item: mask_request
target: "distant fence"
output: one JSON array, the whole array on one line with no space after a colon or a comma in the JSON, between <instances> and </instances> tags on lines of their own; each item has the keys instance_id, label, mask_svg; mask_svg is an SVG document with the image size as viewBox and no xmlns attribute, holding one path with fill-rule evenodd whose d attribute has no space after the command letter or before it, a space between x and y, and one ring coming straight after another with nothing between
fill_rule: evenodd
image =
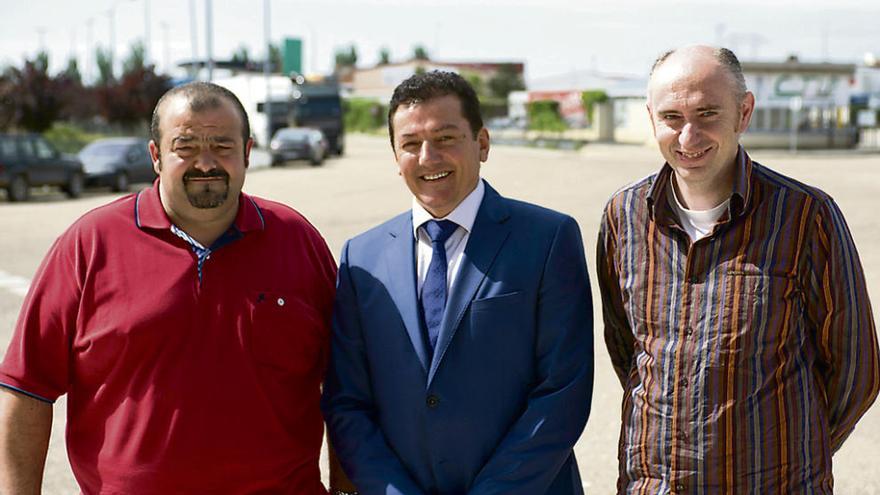
<instances>
[{"instance_id":1,"label":"distant fence","mask_svg":"<svg viewBox=\"0 0 880 495\"><path fill-rule=\"evenodd\" d=\"M875 150L880 151L880 128L869 128L860 130L859 143L859 148L862 149Z\"/></svg>"}]
</instances>

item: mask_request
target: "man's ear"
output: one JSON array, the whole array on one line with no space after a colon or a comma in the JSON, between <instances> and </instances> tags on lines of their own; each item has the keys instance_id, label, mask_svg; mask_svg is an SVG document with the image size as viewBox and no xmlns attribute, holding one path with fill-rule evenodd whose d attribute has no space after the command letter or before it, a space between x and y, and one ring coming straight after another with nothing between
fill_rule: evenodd
<instances>
[{"instance_id":1,"label":"man's ear","mask_svg":"<svg viewBox=\"0 0 880 495\"><path fill-rule=\"evenodd\" d=\"M158 145L152 140L150 140L148 146L149 153L153 164L153 169L158 176L161 170L160 151Z\"/></svg>"},{"instance_id":2,"label":"man's ear","mask_svg":"<svg viewBox=\"0 0 880 495\"><path fill-rule=\"evenodd\" d=\"M254 140L251 136L245 144L244 148L244 160L245 168L249 167L250 152L254 143Z\"/></svg>"},{"instance_id":3,"label":"man's ear","mask_svg":"<svg viewBox=\"0 0 880 495\"><path fill-rule=\"evenodd\" d=\"M489 133L487 128L483 127L479 132L477 136L477 140L479 145L480 155L480 162L484 162L487 161L490 147L490 138Z\"/></svg>"},{"instance_id":4,"label":"man's ear","mask_svg":"<svg viewBox=\"0 0 880 495\"><path fill-rule=\"evenodd\" d=\"M740 117L737 123L737 127L736 132L740 134L744 133L748 127L755 107L755 99L754 94L747 91L740 105Z\"/></svg>"}]
</instances>

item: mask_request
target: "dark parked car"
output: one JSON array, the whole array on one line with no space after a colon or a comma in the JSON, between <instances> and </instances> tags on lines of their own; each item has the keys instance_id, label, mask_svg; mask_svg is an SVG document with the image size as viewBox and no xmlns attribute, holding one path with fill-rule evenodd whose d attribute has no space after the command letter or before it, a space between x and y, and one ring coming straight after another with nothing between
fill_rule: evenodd
<instances>
[{"instance_id":1,"label":"dark parked car","mask_svg":"<svg viewBox=\"0 0 880 495\"><path fill-rule=\"evenodd\" d=\"M82 149L78 156L84 166L87 186L106 186L117 192L128 191L130 183L143 182L152 182L156 176L148 149L148 140L134 137L110 138L96 140Z\"/></svg>"},{"instance_id":2,"label":"dark parked car","mask_svg":"<svg viewBox=\"0 0 880 495\"><path fill-rule=\"evenodd\" d=\"M79 197L83 191L84 175L81 162L72 157L64 156L38 134L0 134L0 187L5 188L10 201L24 201L28 199L31 186L59 186L71 198Z\"/></svg>"},{"instance_id":3,"label":"dark parked car","mask_svg":"<svg viewBox=\"0 0 880 495\"><path fill-rule=\"evenodd\" d=\"M279 129L274 135L270 143L271 165L275 166L289 160L308 159L313 166L322 165L327 152L327 141L321 131L317 129L307 128L290 127Z\"/></svg>"}]
</instances>

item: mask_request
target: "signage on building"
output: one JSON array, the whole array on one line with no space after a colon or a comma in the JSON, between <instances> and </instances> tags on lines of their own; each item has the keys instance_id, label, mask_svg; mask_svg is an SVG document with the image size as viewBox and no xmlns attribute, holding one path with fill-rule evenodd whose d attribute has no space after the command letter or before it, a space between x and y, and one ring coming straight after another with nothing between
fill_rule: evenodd
<instances>
[{"instance_id":1,"label":"signage on building","mask_svg":"<svg viewBox=\"0 0 880 495\"><path fill-rule=\"evenodd\" d=\"M749 74L745 75L747 87L755 94L757 107L782 108L789 107L793 98L800 98L804 106L819 106L826 107L847 105L850 97L849 77L840 74L788 73L771 73Z\"/></svg>"}]
</instances>

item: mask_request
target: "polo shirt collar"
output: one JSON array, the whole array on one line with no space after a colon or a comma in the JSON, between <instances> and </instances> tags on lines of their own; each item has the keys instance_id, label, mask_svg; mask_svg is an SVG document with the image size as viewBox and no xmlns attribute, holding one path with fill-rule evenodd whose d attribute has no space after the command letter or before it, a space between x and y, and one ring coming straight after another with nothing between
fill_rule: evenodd
<instances>
[{"instance_id":1,"label":"polo shirt collar","mask_svg":"<svg viewBox=\"0 0 880 495\"><path fill-rule=\"evenodd\" d=\"M159 194L159 179L156 179L152 186L139 192L135 199L134 219L137 226L142 229L170 229L172 224L161 202ZM239 204L237 213L232 225L239 231L243 233L250 231L262 230L266 227L262 211L251 196L241 192L239 198Z\"/></svg>"},{"instance_id":2,"label":"polo shirt collar","mask_svg":"<svg viewBox=\"0 0 880 495\"><path fill-rule=\"evenodd\" d=\"M735 158L736 166L730 204L726 218L731 219L742 215L748 211L751 198L751 178L753 166L752 161L742 146L740 144ZM650 188L646 199L651 217L656 221L660 221L667 224L676 224L676 217L666 201L666 188L671 186L670 182L674 173L671 166L665 162Z\"/></svg>"}]
</instances>

